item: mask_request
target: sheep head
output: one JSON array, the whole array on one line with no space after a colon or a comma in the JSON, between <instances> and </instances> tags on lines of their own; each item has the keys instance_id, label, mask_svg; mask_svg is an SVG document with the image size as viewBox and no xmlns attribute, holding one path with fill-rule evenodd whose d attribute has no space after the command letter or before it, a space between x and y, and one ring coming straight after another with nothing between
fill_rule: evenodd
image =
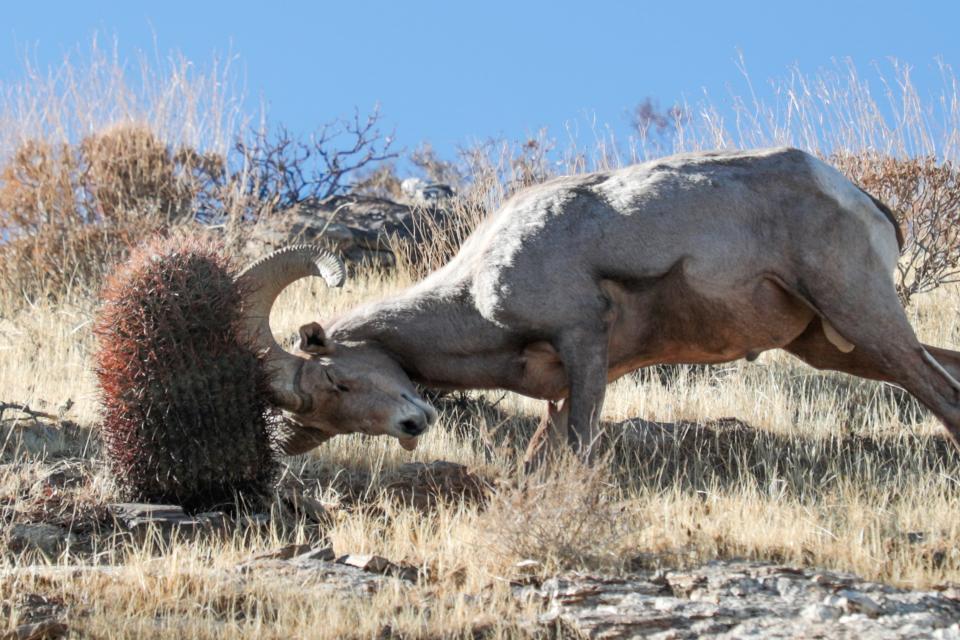
<instances>
[{"instance_id":1,"label":"sheep head","mask_svg":"<svg viewBox=\"0 0 960 640\"><path fill-rule=\"evenodd\" d=\"M331 287L340 287L345 279L345 269L338 257L316 246L298 245L277 251L248 267L240 277L246 291L244 315L246 330L260 348L266 351L273 401L286 413L288 429L303 430L297 438L280 439L286 453L299 453L334 435L359 432L374 435L390 435L398 438L404 448L413 449L419 436L436 420L437 413L418 393L413 383L396 361L374 345L334 343L328 340L321 325L313 321L300 327L299 352L291 353L283 349L274 339L269 322L270 311L277 296L292 282L307 276L320 276Z\"/></svg>"}]
</instances>

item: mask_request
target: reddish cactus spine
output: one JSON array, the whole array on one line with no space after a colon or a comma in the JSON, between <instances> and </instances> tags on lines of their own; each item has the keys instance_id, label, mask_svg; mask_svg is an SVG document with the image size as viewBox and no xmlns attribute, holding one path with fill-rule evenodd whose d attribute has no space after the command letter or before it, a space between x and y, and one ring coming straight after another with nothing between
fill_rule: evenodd
<instances>
[{"instance_id":1,"label":"reddish cactus spine","mask_svg":"<svg viewBox=\"0 0 960 640\"><path fill-rule=\"evenodd\" d=\"M236 270L211 244L180 238L155 241L137 251L109 279L102 294L102 305L94 329L98 342L96 363L104 410L102 427L105 450L116 478L134 499L178 503L199 510L232 501L234 494L264 490L273 478L276 462L269 434L270 409L267 374L260 355L240 331L243 293L235 278Z\"/></svg>"}]
</instances>

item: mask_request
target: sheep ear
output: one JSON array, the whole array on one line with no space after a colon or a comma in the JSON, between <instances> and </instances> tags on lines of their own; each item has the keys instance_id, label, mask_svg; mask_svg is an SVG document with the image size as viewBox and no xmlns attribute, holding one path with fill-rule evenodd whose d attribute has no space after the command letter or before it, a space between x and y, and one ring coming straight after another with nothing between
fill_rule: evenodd
<instances>
[{"instance_id":1,"label":"sheep ear","mask_svg":"<svg viewBox=\"0 0 960 640\"><path fill-rule=\"evenodd\" d=\"M321 325L315 322L311 322L300 327L299 332L300 339L298 345L300 350L306 353L317 355L323 355L331 353L333 349L326 338L325 333Z\"/></svg>"}]
</instances>

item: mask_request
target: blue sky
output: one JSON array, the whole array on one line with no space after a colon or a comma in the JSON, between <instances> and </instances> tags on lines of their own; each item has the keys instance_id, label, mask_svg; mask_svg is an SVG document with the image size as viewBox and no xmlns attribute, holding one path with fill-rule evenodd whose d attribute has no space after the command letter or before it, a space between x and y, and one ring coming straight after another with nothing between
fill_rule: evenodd
<instances>
[{"instance_id":1,"label":"blue sky","mask_svg":"<svg viewBox=\"0 0 960 640\"><path fill-rule=\"evenodd\" d=\"M935 56L960 67L960 3L952 2L718 2L616 2L600 0L577 2L376 2L352 0L348 2L153 2L15 3L4 7L4 22L0 29L0 84L21 80L25 54L43 66L57 62L68 52L87 46L95 32L108 41L115 37L123 53L178 50L202 65L218 55L234 54L251 104L266 103L270 119L301 133L323 122L379 103L388 126L395 127L399 143L409 149L426 139L445 155L462 144L494 136L518 139L544 125L560 136L566 123L584 124L588 118L625 128L627 109L649 95L666 106L683 97L696 98L706 89L716 97L741 80L734 61L742 50L754 83L762 88L770 78L783 76L792 64L811 72L848 56L862 69L893 56L914 66L921 86L939 87Z\"/></svg>"}]
</instances>

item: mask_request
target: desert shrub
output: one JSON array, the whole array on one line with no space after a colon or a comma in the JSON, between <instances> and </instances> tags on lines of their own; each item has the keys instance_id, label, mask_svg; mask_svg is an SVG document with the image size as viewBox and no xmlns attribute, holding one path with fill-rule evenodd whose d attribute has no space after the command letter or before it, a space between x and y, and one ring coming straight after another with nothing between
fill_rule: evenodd
<instances>
[{"instance_id":1,"label":"desert shrub","mask_svg":"<svg viewBox=\"0 0 960 640\"><path fill-rule=\"evenodd\" d=\"M616 484L611 475L611 460L607 459L591 465L584 464L571 455L567 455L535 472L518 477L512 485L501 486L492 496L482 523L488 529L481 538L489 541L495 552L513 561L534 560L542 563L545 570L591 568L616 566L621 560L621 551L630 544L624 510Z\"/></svg>"},{"instance_id":2,"label":"desert shrub","mask_svg":"<svg viewBox=\"0 0 960 640\"><path fill-rule=\"evenodd\" d=\"M55 145L39 140L28 140L16 149L0 173L0 228L7 237L37 233L47 226L53 224L69 225L83 222L82 214L75 197L76 162L70 147L66 145Z\"/></svg>"},{"instance_id":3,"label":"desert shrub","mask_svg":"<svg viewBox=\"0 0 960 640\"><path fill-rule=\"evenodd\" d=\"M930 291L943 284L960 281L960 173L950 161L940 161L935 157L897 158L877 153L865 152L860 154L836 153L828 160L865 190L892 208L904 233L905 241L903 256L898 265L898 293L906 305L914 294Z\"/></svg>"},{"instance_id":4,"label":"desert shrub","mask_svg":"<svg viewBox=\"0 0 960 640\"><path fill-rule=\"evenodd\" d=\"M176 153L145 126L124 125L88 136L75 145L63 144L57 147L41 141L29 141L21 145L0 173L0 230L9 240L0 247L0 281L5 291L27 300L45 297L57 300L76 288L85 290L98 284L108 266L126 254L132 246L157 230L190 220L196 195L209 183L183 164L185 159L193 159L197 154Z\"/></svg>"},{"instance_id":5,"label":"desert shrub","mask_svg":"<svg viewBox=\"0 0 960 640\"><path fill-rule=\"evenodd\" d=\"M159 231L160 227L151 221L128 220L112 224L85 224L70 226L59 224L48 225L35 234L16 238L5 244L0 252L0 284L2 308L8 311L16 309L25 302L32 302L42 298L55 303L68 298L73 294L88 295L94 283L100 282L113 264L134 247L149 233Z\"/></svg>"},{"instance_id":6,"label":"desert shrub","mask_svg":"<svg viewBox=\"0 0 960 640\"><path fill-rule=\"evenodd\" d=\"M190 218L197 193L204 190L209 174L216 175L240 116L234 98L232 72L216 62L204 69L174 54L160 62L143 57L138 68L94 40L89 50L71 54L60 65L45 72L26 64L21 82L8 85L0 97L0 223L0 304L5 314L41 297L58 301L77 294L88 296L98 285L109 264L126 255L130 248L161 228L176 225Z\"/></svg>"},{"instance_id":7,"label":"desert shrub","mask_svg":"<svg viewBox=\"0 0 960 640\"><path fill-rule=\"evenodd\" d=\"M360 171L356 180L350 187L350 191L354 193L393 200L400 200L405 197L401 186L401 181L397 174L396 165L391 161L386 161L366 171Z\"/></svg>"},{"instance_id":8,"label":"desert shrub","mask_svg":"<svg viewBox=\"0 0 960 640\"><path fill-rule=\"evenodd\" d=\"M76 293L86 295L97 288L108 266L126 256L132 247L160 230L196 223L223 228L228 247L241 243L245 224L309 197L323 197L346 190L356 174L392 156L392 136L380 134L378 111L324 124L313 136L293 137L283 128L244 131L242 117L230 96L231 74L216 67L207 75L193 75L191 63L176 57L162 69L141 68L136 90L128 81L124 61L105 53L94 44L88 65L69 60L47 79L28 67L26 80L15 93L16 101L0 94L0 120L8 123L0 133L0 303L8 311L40 298L58 301Z\"/></svg>"},{"instance_id":9,"label":"desert shrub","mask_svg":"<svg viewBox=\"0 0 960 640\"><path fill-rule=\"evenodd\" d=\"M93 206L96 216L102 220L113 221L151 210L170 223L190 218L193 213L193 205L200 191L209 188L210 179L194 169L199 168L210 170L215 176L221 171L216 158L205 158L190 148L176 152L147 127L124 123L83 139L78 149L83 169L80 181Z\"/></svg>"}]
</instances>

